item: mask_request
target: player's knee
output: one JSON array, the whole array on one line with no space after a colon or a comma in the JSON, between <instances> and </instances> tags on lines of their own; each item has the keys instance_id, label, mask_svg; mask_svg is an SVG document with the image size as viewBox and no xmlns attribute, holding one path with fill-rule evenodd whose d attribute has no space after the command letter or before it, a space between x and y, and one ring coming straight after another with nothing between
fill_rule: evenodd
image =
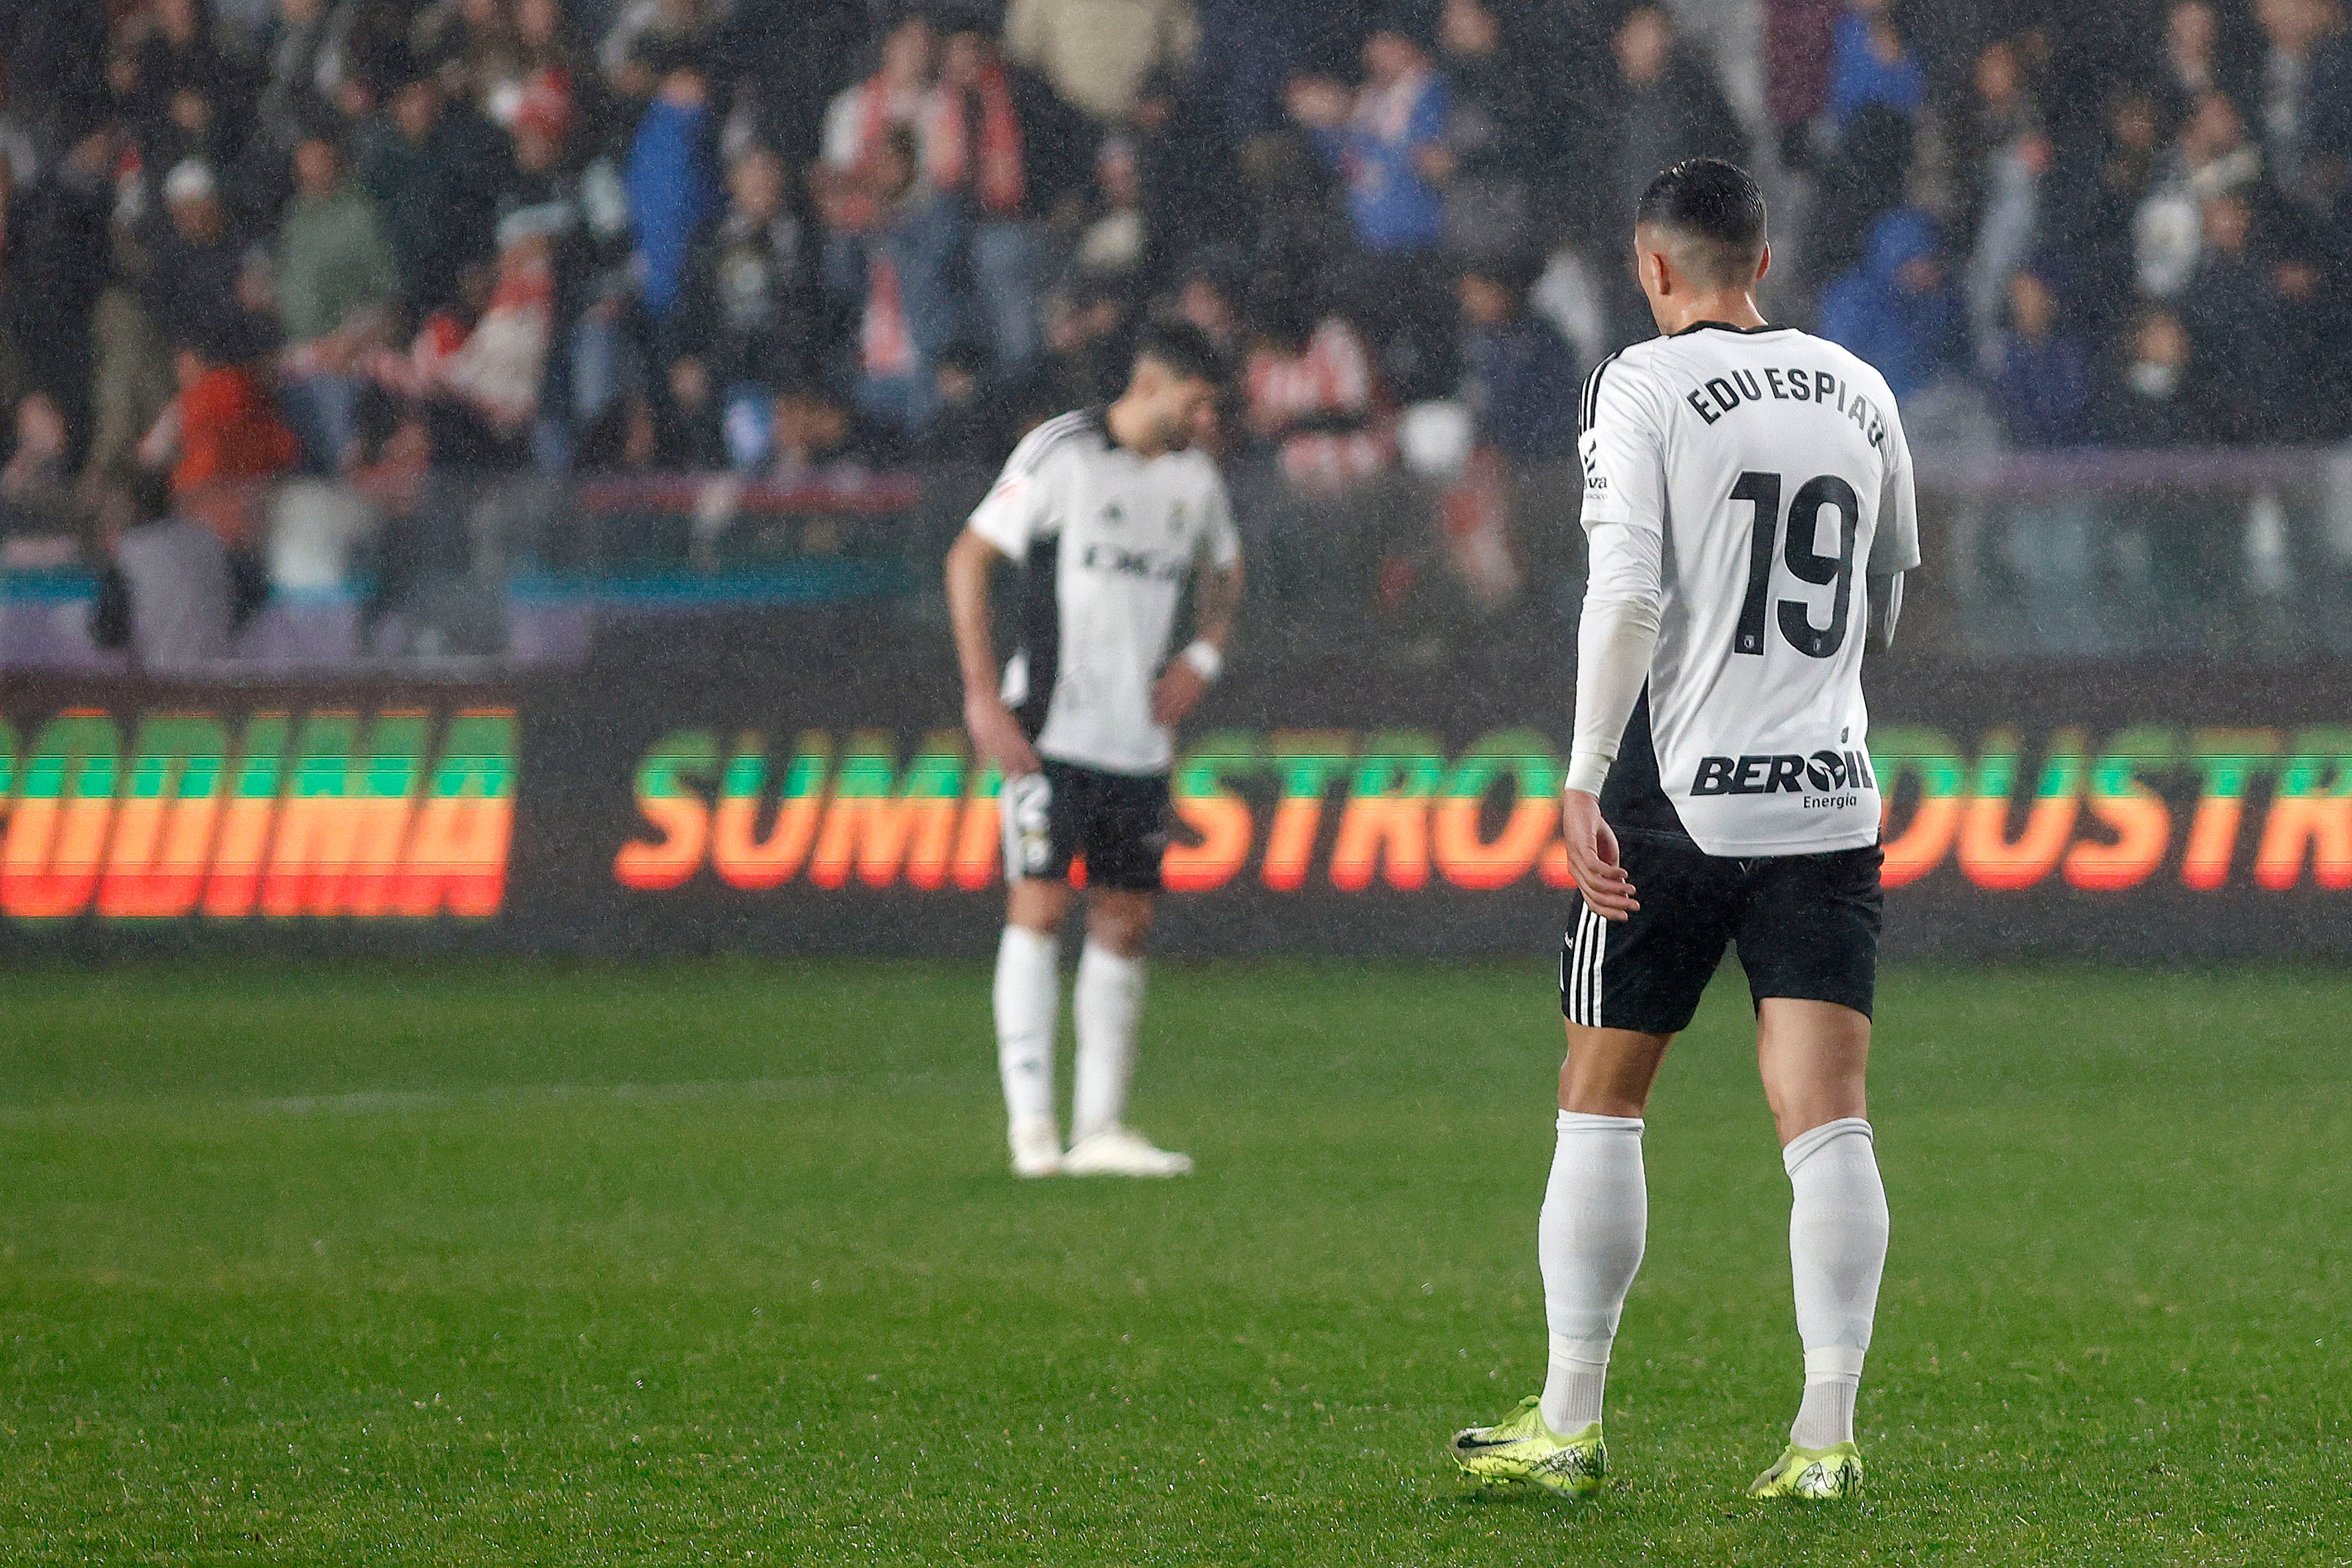
<instances>
[{"instance_id":1,"label":"player's knee","mask_svg":"<svg viewBox=\"0 0 2352 1568\"><path fill-rule=\"evenodd\" d=\"M1150 902L1137 897L1095 899L1088 906L1087 927L1089 940L1120 956L1139 956L1152 919Z\"/></svg>"},{"instance_id":2,"label":"player's knee","mask_svg":"<svg viewBox=\"0 0 2352 1568\"><path fill-rule=\"evenodd\" d=\"M1066 884L1024 879L1014 882L1008 895L1006 923L1051 935L1060 931L1068 910L1072 891Z\"/></svg>"}]
</instances>

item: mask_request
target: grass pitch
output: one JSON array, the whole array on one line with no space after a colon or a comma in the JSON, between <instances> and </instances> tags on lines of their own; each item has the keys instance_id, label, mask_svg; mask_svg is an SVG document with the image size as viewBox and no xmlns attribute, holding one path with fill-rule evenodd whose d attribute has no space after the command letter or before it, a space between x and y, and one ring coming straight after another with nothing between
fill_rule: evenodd
<instances>
[{"instance_id":1,"label":"grass pitch","mask_svg":"<svg viewBox=\"0 0 2352 1568\"><path fill-rule=\"evenodd\" d=\"M1538 1386L1544 1345L1533 1246L1559 1037L1549 975L1538 967L1162 965L1150 999L1136 1121L1201 1162L1190 1181L1016 1183L1004 1173L982 972L968 966L713 963L643 966L218 965L14 973L0 998L0 1561L78 1562L1334 1564L1592 1563L2345 1563L2352 1561L2349 976L2323 972L1911 971L1885 984L1873 1108L1896 1227L1861 1420L1874 1490L1861 1507L1809 1513L1743 1503L1740 1487L1778 1451L1801 1376L1786 1282L1786 1188L1754 1079L1743 991L1727 974L1667 1068L1651 1122L1652 1235L1619 1342L1609 1423L1614 1480L1597 1505L1472 1492L1448 1472L1443 1439Z\"/></svg>"}]
</instances>

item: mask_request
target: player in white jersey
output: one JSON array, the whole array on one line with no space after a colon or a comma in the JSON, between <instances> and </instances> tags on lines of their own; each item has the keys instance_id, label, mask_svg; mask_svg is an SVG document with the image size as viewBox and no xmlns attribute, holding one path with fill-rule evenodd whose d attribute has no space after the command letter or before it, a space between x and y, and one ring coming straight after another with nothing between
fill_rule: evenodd
<instances>
[{"instance_id":1,"label":"player in white jersey","mask_svg":"<svg viewBox=\"0 0 2352 1568\"><path fill-rule=\"evenodd\" d=\"M1736 946L1756 1005L1759 1067L1792 1189L1790 1249L1805 1392L1785 1450L1748 1490L1756 1497L1844 1498L1862 1481L1853 1412L1886 1249L1888 1221L1864 1096L1881 910L1878 788L1869 761L1860 671L1864 630L1891 640L1903 574L1919 563L1910 461L1894 400L1877 372L1836 344L1763 321L1753 295L1769 263L1762 195L1741 169L1697 158L1659 174L1636 209L1634 258L1661 335L1604 361L1586 385L1581 441L1591 570L1579 641L1575 729L1563 805L1565 845L1584 900L1560 969L1569 1051L1560 1075L1557 1147L1538 1233L1551 1348L1545 1389L1503 1422L1456 1435L1454 1457L1472 1475L1589 1496L1606 1467L1600 1416L1611 1344L1645 1243L1643 1116L1662 1058L1729 946Z\"/></svg>"},{"instance_id":2,"label":"player in white jersey","mask_svg":"<svg viewBox=\"0 0 2352 1568\"><path fill-rule=\"evenodd\" d=\"M1150 324L1139 336L1130 384L1114 404L1047 420L1023 440L947 556L949 597L974 748L1002 772L1008 906L992 994L1013 1170L1020 1174L1185 1174L1190 1158L1155 1147L1123 1123L1144 984L1141 949L1160 881L1172 731L1218 677L1243 582L1239 542L1215 463L1189 447L1193 431L1210 416L1222 370L1215 348L1195 326L1176 322ZM1073 900L1069 872L1079 855L1087 867L1087 935L1073 990L1076 1040L1071 1144L1064 1151L1054 1112L1054 1058L1058 1018L1057 935ZM1000 557L1024 569L1018 648L999 679L991 631L989 574ZM1179 603L1191 582L1196 637L1175 659L1167 657Z\"/></svg>"}]
</instances>

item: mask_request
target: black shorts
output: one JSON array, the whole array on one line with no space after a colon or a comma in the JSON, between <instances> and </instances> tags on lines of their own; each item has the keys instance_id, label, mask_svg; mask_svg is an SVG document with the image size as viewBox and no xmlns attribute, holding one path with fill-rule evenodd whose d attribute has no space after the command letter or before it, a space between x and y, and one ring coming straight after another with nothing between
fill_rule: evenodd
<instances>
[{"instance_id":1,"label":"black shorts","mask_svg":"<svg viewBox=\"0 0 2352 1568\"><path fill-rule=\"evenodd\" d=\"M1624 922L1608 921L1586 906L1565 941L1561 971L1562 1012L1574 1024L1670 1035L1686 1027L1728 944L1736 946L1755 1002L1772 997L1825 1001L1871 1015L1882 913L1881 850L1877 846L1809 855L1738 858L1709 856L1684 838L1636 829L1619 832L1621 857L1642 908Z\"/></svg>"},{"instance_id":2,"label":"black shorts","mask_svg":"<svg viewBox=\"0 0 2352 1568\"><path fill-rule=\"evenodd\" d=\"M1009 794L1003 809L1007 880L1066 879L1075 858L1084 855L1088 886L1126 891L1156 892L1161 890L1161 861L1168 844L1169 784L1166 775L1125 775L1045 759L1042 771L1047 793L1045 807L1043 859L1028 855L1024 840L1024 808Z\"/></svg>"}]
</instances>

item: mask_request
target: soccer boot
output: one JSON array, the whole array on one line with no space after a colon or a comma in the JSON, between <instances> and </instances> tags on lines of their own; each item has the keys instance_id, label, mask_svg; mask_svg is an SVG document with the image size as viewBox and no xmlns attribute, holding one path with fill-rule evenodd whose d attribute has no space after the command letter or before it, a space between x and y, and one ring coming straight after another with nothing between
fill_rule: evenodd
<instances>
[{"instance_id":1,"label":"soccer boot","mask_svg":"<svg viewBox=\"0 0 2352 1568\"><path fill-rule=\"evenodd\" d=\"M1607 1465L1601 1423L1593 1422L1573 1436L1563 1436L1549 1430L1540 1413L1540 1395L1523 1399L1513 1414L1493 1426L1466 1428L1454 1436L1448 1450L1462 1471L1488 1485L1522 1481L1572 1499L1588 1499L1599 1491Z\"/></svg>"},{"instance_id":2,"label":"soccer boot","mask_svg":"<svg viewBox=\"0 0 2352 1568\"><path fill-rule=\"evenodd\" d=\"M1071 1146L1061 1163L1062 1173L1072 1175L1105 1174L1151 1177L1172 1177L1191 1173L1194 1164L1188 1154L1159 1149L1135 1131L1121 1125L1114 1125L1091 1133Z\"/></svg>"},{"instance_id":3,"label":"soccer boot","mask_svg":"<svg viewBox=\"0 0 2352 1568\"><path fill-rule=\"evenodd\" d=\"M1862 1490L1864 1469L1858 1447L1848 1440L1820 1450L1790 1445L1777 1461L1753 1482L1746 1494L1752 1498L1790 1498L1811 1500L1832 1500L1856 1498Z\"/></svg>"},{"instance_id":4,"label":"soccer boot","mask_svg":"<svg viewBox=\"0 0 2352 1568\"><path fill-rule=\"evenodd\" d=\"M1051 1120L1040 1122L1017 1125L1010 1130L1011 1163L1013 1173L1024 1178L1039 1178L1060 1173L1064 1168L1064 1158L1058 1130Z\"/></svg>"}]
</instances>

